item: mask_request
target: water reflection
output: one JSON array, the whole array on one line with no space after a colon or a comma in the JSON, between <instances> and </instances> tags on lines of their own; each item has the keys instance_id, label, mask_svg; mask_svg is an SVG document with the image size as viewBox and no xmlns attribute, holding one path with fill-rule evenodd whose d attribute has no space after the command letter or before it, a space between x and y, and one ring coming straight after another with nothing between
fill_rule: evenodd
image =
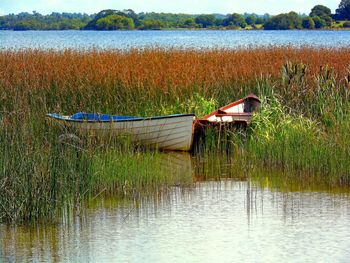
<instances>
[{"instance_id":1,"label":"water reflection","mask_svg":"<svg viewBox=\"0 0 350 263\"><path fill-rule=\"evenodd\" d=\"M185 173L195 185L183 187L175 186L169 191L159 192L153 196L137 199L116 199L111 195L102 195L87 203L82 214L53 225L43 224L32 227L17 227L1 225L0 261L71 262L169 262L230 262L234 261L257 262L282 262L286 261L303 262L346 262L350 255L350 237L349 233L350 208L349 195L339 191L314 191L306 184L306 191L302 191L302 183L298 192L293 180L293 191L289 191L286 185L291 179L282 180L272 172L254 175L247 170L241 171L225 158L207 160L195 159L188 155L166 154L162 158L163 165L171 171ZM214 171L224 174L224 179L219 180Z\"/></svg>"}]
</instances>

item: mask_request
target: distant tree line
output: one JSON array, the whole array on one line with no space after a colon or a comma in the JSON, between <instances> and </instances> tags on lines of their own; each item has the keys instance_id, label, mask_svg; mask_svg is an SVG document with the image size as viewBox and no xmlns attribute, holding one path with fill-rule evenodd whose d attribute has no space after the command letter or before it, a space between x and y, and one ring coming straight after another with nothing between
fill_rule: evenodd
<instances>
[{"instance_id":1,"label":"distant tree line","mask_svg":"<svg viewBox=\"0 0 350 263\"><path fill-rule=\"evenodd\" d=\"M32 14L25 12L20 13L16 15L15 14L11 14L4 16L0 16L0 30L58 30L79 29L83 28L92 18L92 16L86 14L76 13L58 13L54 12L49 15L42 15L34 10Z\"/></svg>"},{"instance_id":2,"label":"distant tree line","mask_svg":"<svg viewBox=\"0 0 350 263\"><path fill-rule=\"evenodd\" d=\"M199 28L214 29L257 29L276 30L337 28L341 27L350 28L350 8L350 0L341 0L339 7L333 15L328 7L321 5L317 5L313 7L309 15L301 15L294 12L285 13L274 16L267 14L263 15L251 14L240 14L236 13L224 15L218 14L206 14L196 15L182 14L160 13L136 13L130 9L121 11L109 9L100 11L99 13L91 15L78 13L52 13L48 15L42 15L35 11L31 14L26 12L15 14L0 16L0 30L66 30L70 29L81 30L131 30L135 29L144 30L157 30L169 28L182 28L195 29Z\"/></svg>"},{"instance_id":3,"label":"distant tree line","mask_svg":"<svg viewBox=\"0 0 350 263\"><path fill-rule=\"evenodd\" d=\"M325 6L321 5L317 5L313 7L309 15L310 16L303 15L299 15L295 12L291 12L277 15L271 18L264 24L264 28L268 30L272 30L277 29L277 30L300 29L319 29L327 27L330 28L332 27L333 17L329 8Z\"/></svg>"},{"instance_id":4,"label":"distant tree line","mask_svg":"<svg viewBox=\"0 0 350 263\"><path fill-rule=\"evenodd\" d=\"M25 12L17 14L11 14L0 17L0 30L63 30L70 29L93 30L130 30L134 29L145 30L153 30L169 28L186 28L190 29L205 28L245 28L250 26L252 28L258 25L262 26L270 16L267 14L261 16L256 14L231 14L227 15L215 14L208 14L196 15L182 14L160 13L141 13L137 14L131 9L121 11L109 9L103 10L96 14L92 15L77 13L72 14L68 13L54 13L47 15L42 15L34 11L32 14Z\"/></svg>"}]
</instances>

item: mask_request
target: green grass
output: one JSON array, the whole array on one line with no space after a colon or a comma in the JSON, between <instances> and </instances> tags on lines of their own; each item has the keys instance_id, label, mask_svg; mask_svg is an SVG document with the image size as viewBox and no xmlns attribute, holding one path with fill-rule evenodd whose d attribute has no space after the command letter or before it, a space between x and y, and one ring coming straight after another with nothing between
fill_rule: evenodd
<instances>
[{"instance_id":1,"label":"green grass","mask_svg":"<svg viewBox=\"0 0 350 263\"><path fill-rule=\"evenodd\" d=\"M104 150L94 155L92 160L93 184L98 187L98 191L102 188L122 195L122 197L132 197L137 196L140 192L151 194L160 191L166 190L169 186L180 185L184 186L192 183L191 164L191 155L184 153L163 153L155 151L139 151L132 149L128 151L122 150L111 149L109 150Z\"/></svg>"},{"instance_id":2,"label":"green grass","mask_svg":"<svg viewBox=\"0 0 350 263\"><path fill-rule=\"evenodd\" d=\"M269 104L266 103L266 98L263 102L262 111L254 117L251 129L251 135L248 142L245 146L249 155L258 161L263 161L266 166L270 166L279 167L291 171L307 171L311 174L317 174L328 177L332 181L349 182L350 163L348 162L350 145L348 132L345 131L349 128L349 121L348 117L341 120L340 124L332 123L332 127L328 127L317 121L296 113L295 114L287 113L276 98L269 100ZM327 118L326 123L329 123Z\"/></svg>"},{"instance_id":3,"label":"green grass","mask_svg":"<svg viewBox=\"0 0 350 263\"><path fill-rule=\"evenodd\" d=\"M333 70L327 66L321 68L319 74L315 76L313 93L311 98L306 92L310 89L310 84L305 80L306 66L302 64L294 64L289 62L283 67L281 80L272 82L267 79L257 80L256 87L258 88L257 93L262 100L261 111L253 116L252 123L247 132L229 127L223 127L219 130L211 129L207 131L206 137L199 150L208 154L225 153L236 158L243 160L245 164L260 165L274 169L281 169L287 172L302 172L311 176L325 177L332 186L350 186L350 139L349 133L350 127L350 114L349 89L344 82L336 81ZM292 91L299 92L304 90L304 94L297 95Z\"/></svg>"}]
</instances>

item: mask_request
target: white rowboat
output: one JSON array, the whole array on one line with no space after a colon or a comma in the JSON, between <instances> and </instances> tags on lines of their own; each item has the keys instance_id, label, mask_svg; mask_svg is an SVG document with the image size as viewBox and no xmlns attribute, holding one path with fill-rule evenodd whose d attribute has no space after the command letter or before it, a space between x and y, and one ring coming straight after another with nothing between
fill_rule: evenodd
<instances>
[{"instance_id":1,"label":"white rowboat","mask_svg":"<svg viewBox=\"0 0 350 263\"><path fill-rule=\"evenodd\" d=\"M52 118L67 128L72 128L82 134L86 134L96 136L129 136L132 142L145 146L165 150L189 151L191 149L193 140L193 122L195 119L195 114L184 114L163 116L142 118L143 117L119 116L105 114L85 113L77 113L70 116L65 116L53 113L46 115L51 118Z\"/></svg>"}]
</instances>

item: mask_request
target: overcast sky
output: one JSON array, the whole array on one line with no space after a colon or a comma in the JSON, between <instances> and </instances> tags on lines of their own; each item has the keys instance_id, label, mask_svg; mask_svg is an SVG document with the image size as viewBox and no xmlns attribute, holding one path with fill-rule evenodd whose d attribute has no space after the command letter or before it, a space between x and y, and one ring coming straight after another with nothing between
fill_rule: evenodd
<instances>
[{"instance_id":1,"label":"overcast sky","mask_svg":"<svg viewBox=\"0 0 350 263\"><path fill-rule=\"evenodd\" d=\"M241 13L245 12L263 14L265 13L274 14L291 11L308 14L313 6L320 4L327 6L334 12L339 4L340 0L250 0L246 1L238 0L0 0L0 15L11 13L28 12L36 11L43 14L54 12L81 12L91 14L104 9L115 9L119 10L131 8L136 12L160 12L183 13L195 14L204 13L220 13L224 14L236 12Z\"/></svg>"}]
</instances>

